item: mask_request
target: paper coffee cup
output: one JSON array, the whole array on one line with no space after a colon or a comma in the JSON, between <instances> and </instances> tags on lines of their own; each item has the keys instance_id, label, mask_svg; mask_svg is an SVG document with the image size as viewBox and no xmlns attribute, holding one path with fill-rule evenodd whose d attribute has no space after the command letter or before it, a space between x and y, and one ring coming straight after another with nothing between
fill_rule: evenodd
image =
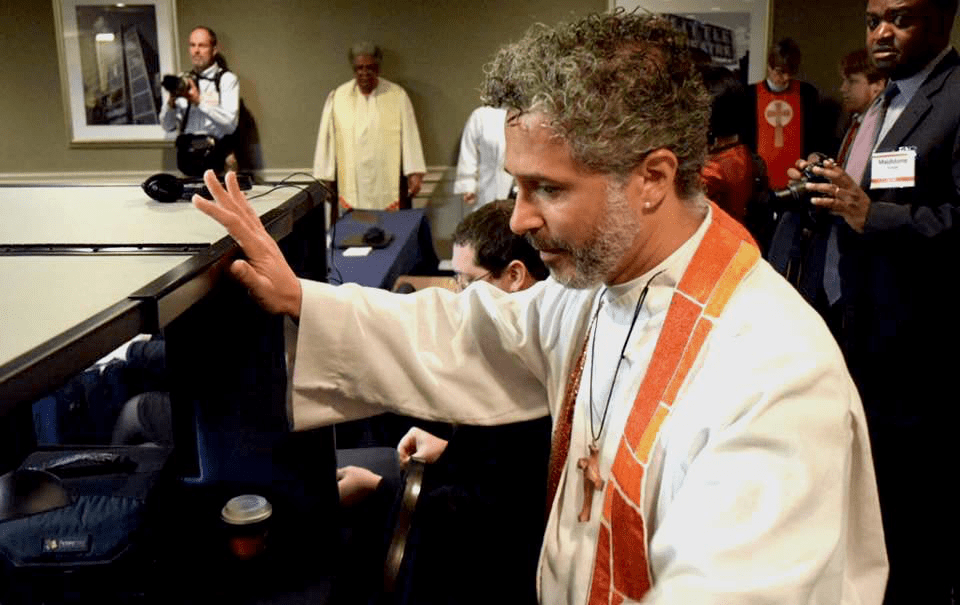
<instances>
[{"instance_id":1,"label":"paper coffee cup","mask_svg":"<svg viewBox=\"0 0 960 605\"><path fill-rule=\"evenodd\" d=\"M229 536L228 540L230 549L234 556L240 559L250 559L261 553L266 547L266 542L268 534L268 524L272 514L272 507L269 501L262 496L253 494L245 494L230 499L221 510L221 518L227 528Z\"/></svg>"}]
</instances>

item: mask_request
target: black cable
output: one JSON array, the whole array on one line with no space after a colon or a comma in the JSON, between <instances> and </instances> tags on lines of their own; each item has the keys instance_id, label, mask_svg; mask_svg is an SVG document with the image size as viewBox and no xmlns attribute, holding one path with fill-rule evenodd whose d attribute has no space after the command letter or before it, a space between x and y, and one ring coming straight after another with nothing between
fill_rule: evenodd
<instances>
[{"instance_id":1,"label":"black cable","mask_svg":"<svg viewBox=\"0 0 960 605\"><path fill-rule=\"evenodd\" d=\"M598 441L604 427L617 376L622 362L625 358L625 353L638 317L646 298L650 285L655 278L666 270L661 270L647 281L640 295L634 311L632 320L621 350L600 420L599 430L595 430L593 399L593 387L595 352L595 348L598 326L598 319L603 300L603 295L607 292L607 287L601 294L594 321L595 325L591 347L591 353L589 389L589 413L591 436L594 447Z\"/></svg>"},{"instance_id":2,"label":"black cable","mask_svg":"<svg viewBox=\"0 0 960 605\"><path fill-rule=\"evenodd\" d=\"M309 180L318 185L326 192L334 204L337 203L336 193L326 185L323 181L319 180L311 174L303 171L296 171L288 175L276 183L268 191L247 198L248 200L263 196L283 187L295 187L303 191L307 190L293 183L286 182L295 176L301 175L307 177ZM330 261L327 270L327 282L333 284L338 285L343 283L343 277L339 270L335 265L336 220L331 225L331 235L329 247L329 257ZM325 241L325 253L328 248ZM335 273L336 281L332 278ZM326 220L326 216L324 216L324 225Z\"/></svg>"},{"instance_id":3,"label":"black cable","mask_svg":"<svg viewBox=\"0 0 960 605\"><path fill-rule=\"evenodd\" d=\"M247 200L251 200L259 198L269 194L276 190L288 187L299 189L301 191L306 191L306 187L290 183L278 183L266 191L260 193L255 195L247 196Z\"/></svg>"}]
</instances>

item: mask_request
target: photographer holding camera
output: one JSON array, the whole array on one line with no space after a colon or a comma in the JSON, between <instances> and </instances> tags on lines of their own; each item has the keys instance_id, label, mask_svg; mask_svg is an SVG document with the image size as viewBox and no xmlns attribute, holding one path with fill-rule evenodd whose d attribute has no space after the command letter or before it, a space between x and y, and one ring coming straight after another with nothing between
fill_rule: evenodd
<instances>
[{"instance_id":1,"label":"photographer holding camera","mask_svg":"<svg viewBox=\"0 0 960 605\"><path fill-rule=\"evenodd\" d=\"M866 111L843 164L826 158L821 162L799 161L789 176L802 180L803 203L825 214L827 229L813 230L824 238L819 264L812 261L804 268L811 291L804 292L822 313L839 341L868 417L890 566L886 603L953 604L957 589L954 553L940 554L938 545L954 545L957 539L956 497L947 477L956 475L957 447L956 360L949 352L960 339L960 325L953 319L960 289L953 264L960 256L960 133L960 55L949 44L958 0L867 0L866 45L873 63L890 78L890 85Z\"/></svg>"},{"instance_id":2,"label":"photographer holding camera","mask_svg":"<svg viewBox=\"0 0 960 605\"><path fill-rule=\"evenodd\" d=\"M160 121L166 131L179 131L176 143L178 170L189 176L201 176L206 169L213 169L218 173L237 168L231 136L237 128L239 115L239 83L236 75L226 69L218 48L216 33L208 27L198 26L191 31L189 42L192 70L179 76L165 76L163 84L166 100L160 113Z\"/></svg>"}]
</instances>

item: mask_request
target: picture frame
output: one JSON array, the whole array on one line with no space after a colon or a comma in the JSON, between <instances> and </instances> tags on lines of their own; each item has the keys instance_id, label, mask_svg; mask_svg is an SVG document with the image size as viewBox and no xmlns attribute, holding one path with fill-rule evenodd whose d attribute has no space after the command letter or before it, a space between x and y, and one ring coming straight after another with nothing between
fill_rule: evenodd
<instances>
[{"instance_id":1,"label":"picture frame","mask_svg":"<svg viewBox=\"0 0 960 605\"><path fill-rule=\"evenodd\" d=\"M158 122L161 103L160 82L164 74L179 74L175 0L138 0L136 4L119 3L114 0L53 0L63 104L71 147L162 147L171 145L177 133L164 131Z\"/></svg>"},{"instance_id":2,"label":"picture frame","mask_svg":"<svg viewBox=\"0 0 960 605\"><path fill-rule=\"evenodd\" d=\"M639 9L668 16L680 30L686 29L691 38L691 44L708 52L717 61L725 64L725 59L730 58L729 66L738 65L745 56L748 64L746 82L751 83L760 81L766 77L766 60L772 26L770 0L611 0L615 6L630 10ZM728 58L731 48L734 56Z\"/></svg>"}]
</instances>

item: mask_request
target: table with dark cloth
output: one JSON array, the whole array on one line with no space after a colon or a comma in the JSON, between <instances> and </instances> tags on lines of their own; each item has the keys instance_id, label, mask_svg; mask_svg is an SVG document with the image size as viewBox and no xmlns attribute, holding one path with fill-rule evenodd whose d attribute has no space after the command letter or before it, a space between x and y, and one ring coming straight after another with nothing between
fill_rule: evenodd
<instances>
[{"instance_id":1,"label":"table with dark cloth","mask_svg":"<svg viewBox=\"0 0 960 605\"><path fill-rule=\"evenodd\" d=\"M394 211L353 211L340 218L330 231L334 244L329 263L329 283L355 283L366 286L390 289L397 277L404 274L427 275L436 274L439 261L433 243L431 229L423 208ZM373 249L365 256L347 256L344 249L338 247L345 239L360 236L374 226L394 236L392 240L386 247Z\"/></svg>"}]
</instances>

